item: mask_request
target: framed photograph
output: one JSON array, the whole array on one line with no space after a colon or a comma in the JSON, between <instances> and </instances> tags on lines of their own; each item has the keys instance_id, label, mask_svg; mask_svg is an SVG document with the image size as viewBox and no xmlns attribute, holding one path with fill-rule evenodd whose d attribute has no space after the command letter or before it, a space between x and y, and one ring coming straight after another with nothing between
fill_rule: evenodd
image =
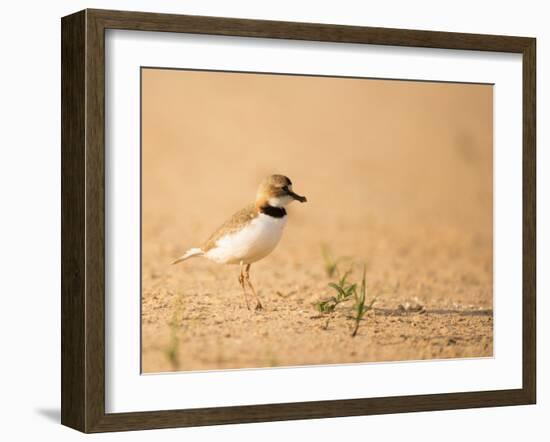
<instances>
[{"instance_id":1,"label":"framed photograph","mask_svg":"<svg viewBox=\"0 0 550 442\"><path fill-rule=\"evenodd\" d=\"M535 289L536 275L535 40L531 38L85 9L62 20L62 423L83 433L528 404L536 401Z\"/></svg>"}]
</instances>

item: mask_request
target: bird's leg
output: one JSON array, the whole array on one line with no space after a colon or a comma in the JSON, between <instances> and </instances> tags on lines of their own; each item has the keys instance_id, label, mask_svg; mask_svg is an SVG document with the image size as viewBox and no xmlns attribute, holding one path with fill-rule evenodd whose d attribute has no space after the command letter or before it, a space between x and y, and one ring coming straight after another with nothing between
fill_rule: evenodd
<instances>
[{"instance_id":1,"label":"bird's leg","mask_svg":"<svg viewBox=\"0 0 550 442\"><path fill-rule=\"evenodd\" d=\"M254 296L256 301L256 305L255 309L260 311L263 307L257 294L250 280L250 277L249 273L251 265L252 264L247 264L245 270L245 280L250 288Z\"/></svg>"},{"instance_id":2,"label":"bird's leg","mask_svg":"<svg viewBox=\"0 0 550 442\"><path fill-rule=\"evenodd\" d=\"M243 293L245 300L246 305L248 310L250 310L249 301L248 303L248 298L245 286L245 277L243 272L244 268L243 266L243 262L241 260L240 267L240 275L238 279L243 291Z\"/></svg>"}]
</instances>

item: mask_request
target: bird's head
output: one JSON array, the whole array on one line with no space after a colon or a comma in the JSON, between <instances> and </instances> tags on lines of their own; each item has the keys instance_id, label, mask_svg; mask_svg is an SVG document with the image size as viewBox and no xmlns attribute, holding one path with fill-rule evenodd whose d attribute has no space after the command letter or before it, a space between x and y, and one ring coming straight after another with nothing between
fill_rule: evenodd
<instances>
[{"instance_id":1,"label":"bird's head","mask_svg":"<svg viewBox=\"0 0 550 442\"><path fill-rule=\"evenodd\" d=\"M275 174L277 175L271 175L263 180L258 189L256 200L256 204L260 206L265 205L269 205L273 207L283 207L296 200L302 203L306 202L307 200L305 196L301 196L293 192L291 180L287 176Z\"/></svg>"}]
</instances>

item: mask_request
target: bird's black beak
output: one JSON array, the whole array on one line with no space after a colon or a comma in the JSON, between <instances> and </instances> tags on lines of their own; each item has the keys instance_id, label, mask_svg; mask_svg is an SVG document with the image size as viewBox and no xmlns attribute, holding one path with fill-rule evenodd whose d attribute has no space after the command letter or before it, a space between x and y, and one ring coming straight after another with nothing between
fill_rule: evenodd
<instances>
[{"instance_id":1,"label":"bird's black beak","mask_svg":"<svg viewBox=\"0 0 550 442\"><path fill-rule=\"evenodd\" d=\"M296 200L302 203L307 202L307 198L305 196L301 196L297 194L292 191L288 191L288 195L295 199Z\"/></svg>"}]
</instances>

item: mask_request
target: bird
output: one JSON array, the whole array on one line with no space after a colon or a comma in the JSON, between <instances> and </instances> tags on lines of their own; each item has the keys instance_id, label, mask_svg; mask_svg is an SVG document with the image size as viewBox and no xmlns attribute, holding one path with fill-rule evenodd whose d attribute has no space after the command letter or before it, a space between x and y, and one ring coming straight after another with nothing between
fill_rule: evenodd
<instances>
[{"instance_id":1,"label":"bird","mask_svg":"<svg viewBox=\"0 0 550 442\"><path fill-rule=\"evenodd\" d=\"M250 311L250 306L246 287L248 286L256 302L255 310L261 310L263 307L256 291L250 280L250 268L252 264L268 256L275 248L280 240L287 221L287 214L285 207L294 201L307 202L307 198L294 192L292 186L292 182L286 175L274 174L266 177L260 184L256 193L255 201L234 214L224 223L199 247L190 248L181 256L171 263L176 264L197 257L203 257L220 264L240 264L240 274L238 280L244 296L246 306Z\"/></svg>"}]
</instances>

